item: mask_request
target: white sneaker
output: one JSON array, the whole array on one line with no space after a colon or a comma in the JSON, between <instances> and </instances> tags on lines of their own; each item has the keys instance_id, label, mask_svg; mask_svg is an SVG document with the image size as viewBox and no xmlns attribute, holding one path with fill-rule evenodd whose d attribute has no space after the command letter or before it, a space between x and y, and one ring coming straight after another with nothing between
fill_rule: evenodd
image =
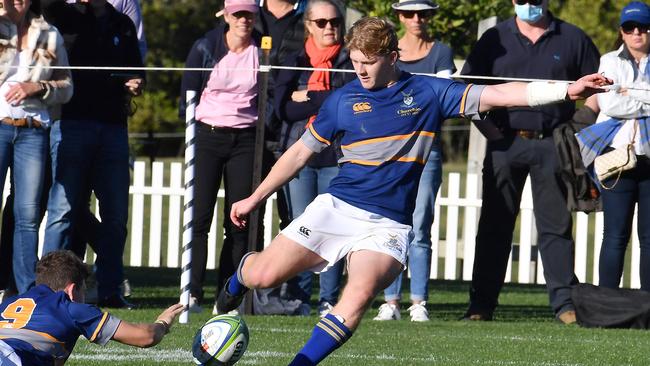
<instances>
[{"instance_id":1,"label":"white sneaker","mask_svg":"<svg viewBox=\"0 0 650 366\"><path fill-rule=\"evenodd\" d=\"M196 297L192 296L190 296L188 307L188 311L192 313L201 313L203 310L199 303L198 299Z\"/></svg>"},{"instance_id":2,"label":"white sneaker","mask_svg":"<svg viewBox=\"0 0 650 366\"><path fill-rule=\"evenodd\" d=\"M379 308L378 314L373 320L377 321L400 320L401 316L399 310L396 305L387 303L383 303Z\"/></svg>"},{"instance_id":3,"label":"white sneaker","mask_svg":"<svg viewBox=\"0 0 650 366\"><path fill-rule=\"evenodd\" d=\"M419 304L415 304L408 308L409 314L410 312L410 317L412 322L424 322L429 321L428 312L425 306L427 302L423 301L422 300Z\"/></svg>"},{"instance_id":4,"label":"white sneaker","mask_svg":"<svg viewBox=\"0 0 650 366\"><path fill-rule=\"evenodd\" d=\"M217 309L217 307L216 303L215 303L212 310L212 315L220 315ZM228 312L227 315L239 315L239 311L236 309L235 309Z\"/></svg>"},{"instance_id":5,"label":"white sneaker","mask_svg":"<svg viewBox=\"0 0 650 366\"><path fill-rule=\"evenodd\" d=\"M322 318L329 314L333 308L333 307L329 302L325 301L324 301L322 302L321 302L318 308L318 312L320 317Z\"/></svg>"}]
</instances>

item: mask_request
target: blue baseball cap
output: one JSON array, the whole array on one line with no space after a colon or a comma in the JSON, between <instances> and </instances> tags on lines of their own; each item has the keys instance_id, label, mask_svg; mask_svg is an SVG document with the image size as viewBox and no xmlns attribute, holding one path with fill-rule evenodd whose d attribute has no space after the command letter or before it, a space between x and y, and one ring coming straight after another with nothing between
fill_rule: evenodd
<instances>
[{"instance_id":1,"label":"blue baseball cap","mask_svg":"<svg viewBox=\"0 0 650 366\"><path fill-rule=\"evenodd\" d=\"M650 7L646 4L642 2L638 1L632 1L622 10L620 20L620 25L629 22L634 22L640 24L646 25L650 25Z\"/></svg>"}]
</instances>

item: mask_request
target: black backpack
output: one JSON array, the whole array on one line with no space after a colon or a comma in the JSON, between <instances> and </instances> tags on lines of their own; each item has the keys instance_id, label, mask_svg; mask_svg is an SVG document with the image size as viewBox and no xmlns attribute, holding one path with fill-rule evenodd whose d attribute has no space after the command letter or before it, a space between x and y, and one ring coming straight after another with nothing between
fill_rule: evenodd
<instances>
[{"instance_id":1,"label":"black backpack","mask_svg":"<svg viewBox=\"0 0 650 366\"><path fill-rule=\"evenodd\" d=\"M596 286L589 284L578 284L572 288L572 299L575 307L578 324L584 327L648 329L650 328L650 292L633 289L613 289Z\"/></svg>"},{"instance_id":2,"label":"black backpack","mask_svg":"<svg viewBox=\"0 0 650 366\"><path fill-rule=\"evenodd\" d=\"M569 211L580 211L588 213L602 210L602 206L600 198L600 193L594 182L591 178L588 171L583 164L578 143L575 137L575 133L595 122L597 114L587 107L583 107L576 111L572 119L565 123L560 125L553 130L553 136L560 167L559 172L567 193L567 207Z\"/></svg>"}]
</instances>

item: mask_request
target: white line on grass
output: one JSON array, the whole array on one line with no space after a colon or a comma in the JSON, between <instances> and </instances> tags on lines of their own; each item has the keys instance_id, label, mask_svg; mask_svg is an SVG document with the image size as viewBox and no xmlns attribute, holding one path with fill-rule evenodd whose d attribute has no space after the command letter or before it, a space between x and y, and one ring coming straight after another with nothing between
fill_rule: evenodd
<instances>
[{"instance_id":1,"label":"white line on grass","mask_svg":"<svg viewBox=\"0 0 650 366\"><path fill-rule=\"evenodd\" d=\"M146 349L114 348L110 347L100 348L93 347L86 350L84 354L73 354L70 359L88 361L134 361L169 362L192 363L192 357L189 350L179 349ZM329 358L338 359L374 361L390 361L396 364L409 364L415 362L431 364L442 364L457 363L464 360L453 358L430 355L423 357L400 357L388 354L369 355L365 354L341 353L335 353ZM293 357L293 353L269 351L246 352L238 364L248 365L268 364L270 360L285 359ZM482 364L510 366L578 366L579 364L571 363L520 361L476 360L471 364Z\"/></svg>"}]
</instances>

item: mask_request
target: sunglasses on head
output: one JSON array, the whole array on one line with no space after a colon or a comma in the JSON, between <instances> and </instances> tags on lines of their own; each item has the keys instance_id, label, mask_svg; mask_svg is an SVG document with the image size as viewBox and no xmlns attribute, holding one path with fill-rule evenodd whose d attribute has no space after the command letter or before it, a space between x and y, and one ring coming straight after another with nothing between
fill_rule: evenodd
<instances>
[{"instance_id":1,"label":"sunglasses on head","mask_svg":"<svg viewBox=\"0 0 650 366\"><path fill-rule=\"evenodd\" d=\"M327 26L328 22L333 28L335 28L341 25L342 19L338 17L334 17L336 18L327 19L321 18L308 20L311 22L315 23L318 28L323 29Z\"/></svg>"},{"instance_id":2,"label":"sunglasses on head","mask_svg":"<svg viewBox=\"0 0 650 366\"><path fill-rule=\"evenodd\" d=\"M429 18L433 16L434 12L431 10L427 10L411 11L403 10L398 12L405 18L410 19L414 17L417 13L419 19Z\"/></svg>"},{"instance_id":3,"label":"sunglasses on head","mask_svg":"<svg viewBox=\"0 0 650 366\"><path fill-rule=\"evenodd\" d=\"M527 3L534 6L542 5L540 4L544 1L542 0L515 0L515 4L519 5L523 5Z\"/></svg>"},{"instance_id":4,"label":"sunglasses on head","mask_svg":"<svg viewBox=\"0 0 650 366\"><path fill-rule=\"evenodd\" d=\"M639 33L648 33L650 30L650 25L645 24L641 24L632 22L627 22L629 23L624 23L621 27L622 31L626 34L631 34L635 32L633 31L637 28Z\"/></svg>"}]
</instances>

